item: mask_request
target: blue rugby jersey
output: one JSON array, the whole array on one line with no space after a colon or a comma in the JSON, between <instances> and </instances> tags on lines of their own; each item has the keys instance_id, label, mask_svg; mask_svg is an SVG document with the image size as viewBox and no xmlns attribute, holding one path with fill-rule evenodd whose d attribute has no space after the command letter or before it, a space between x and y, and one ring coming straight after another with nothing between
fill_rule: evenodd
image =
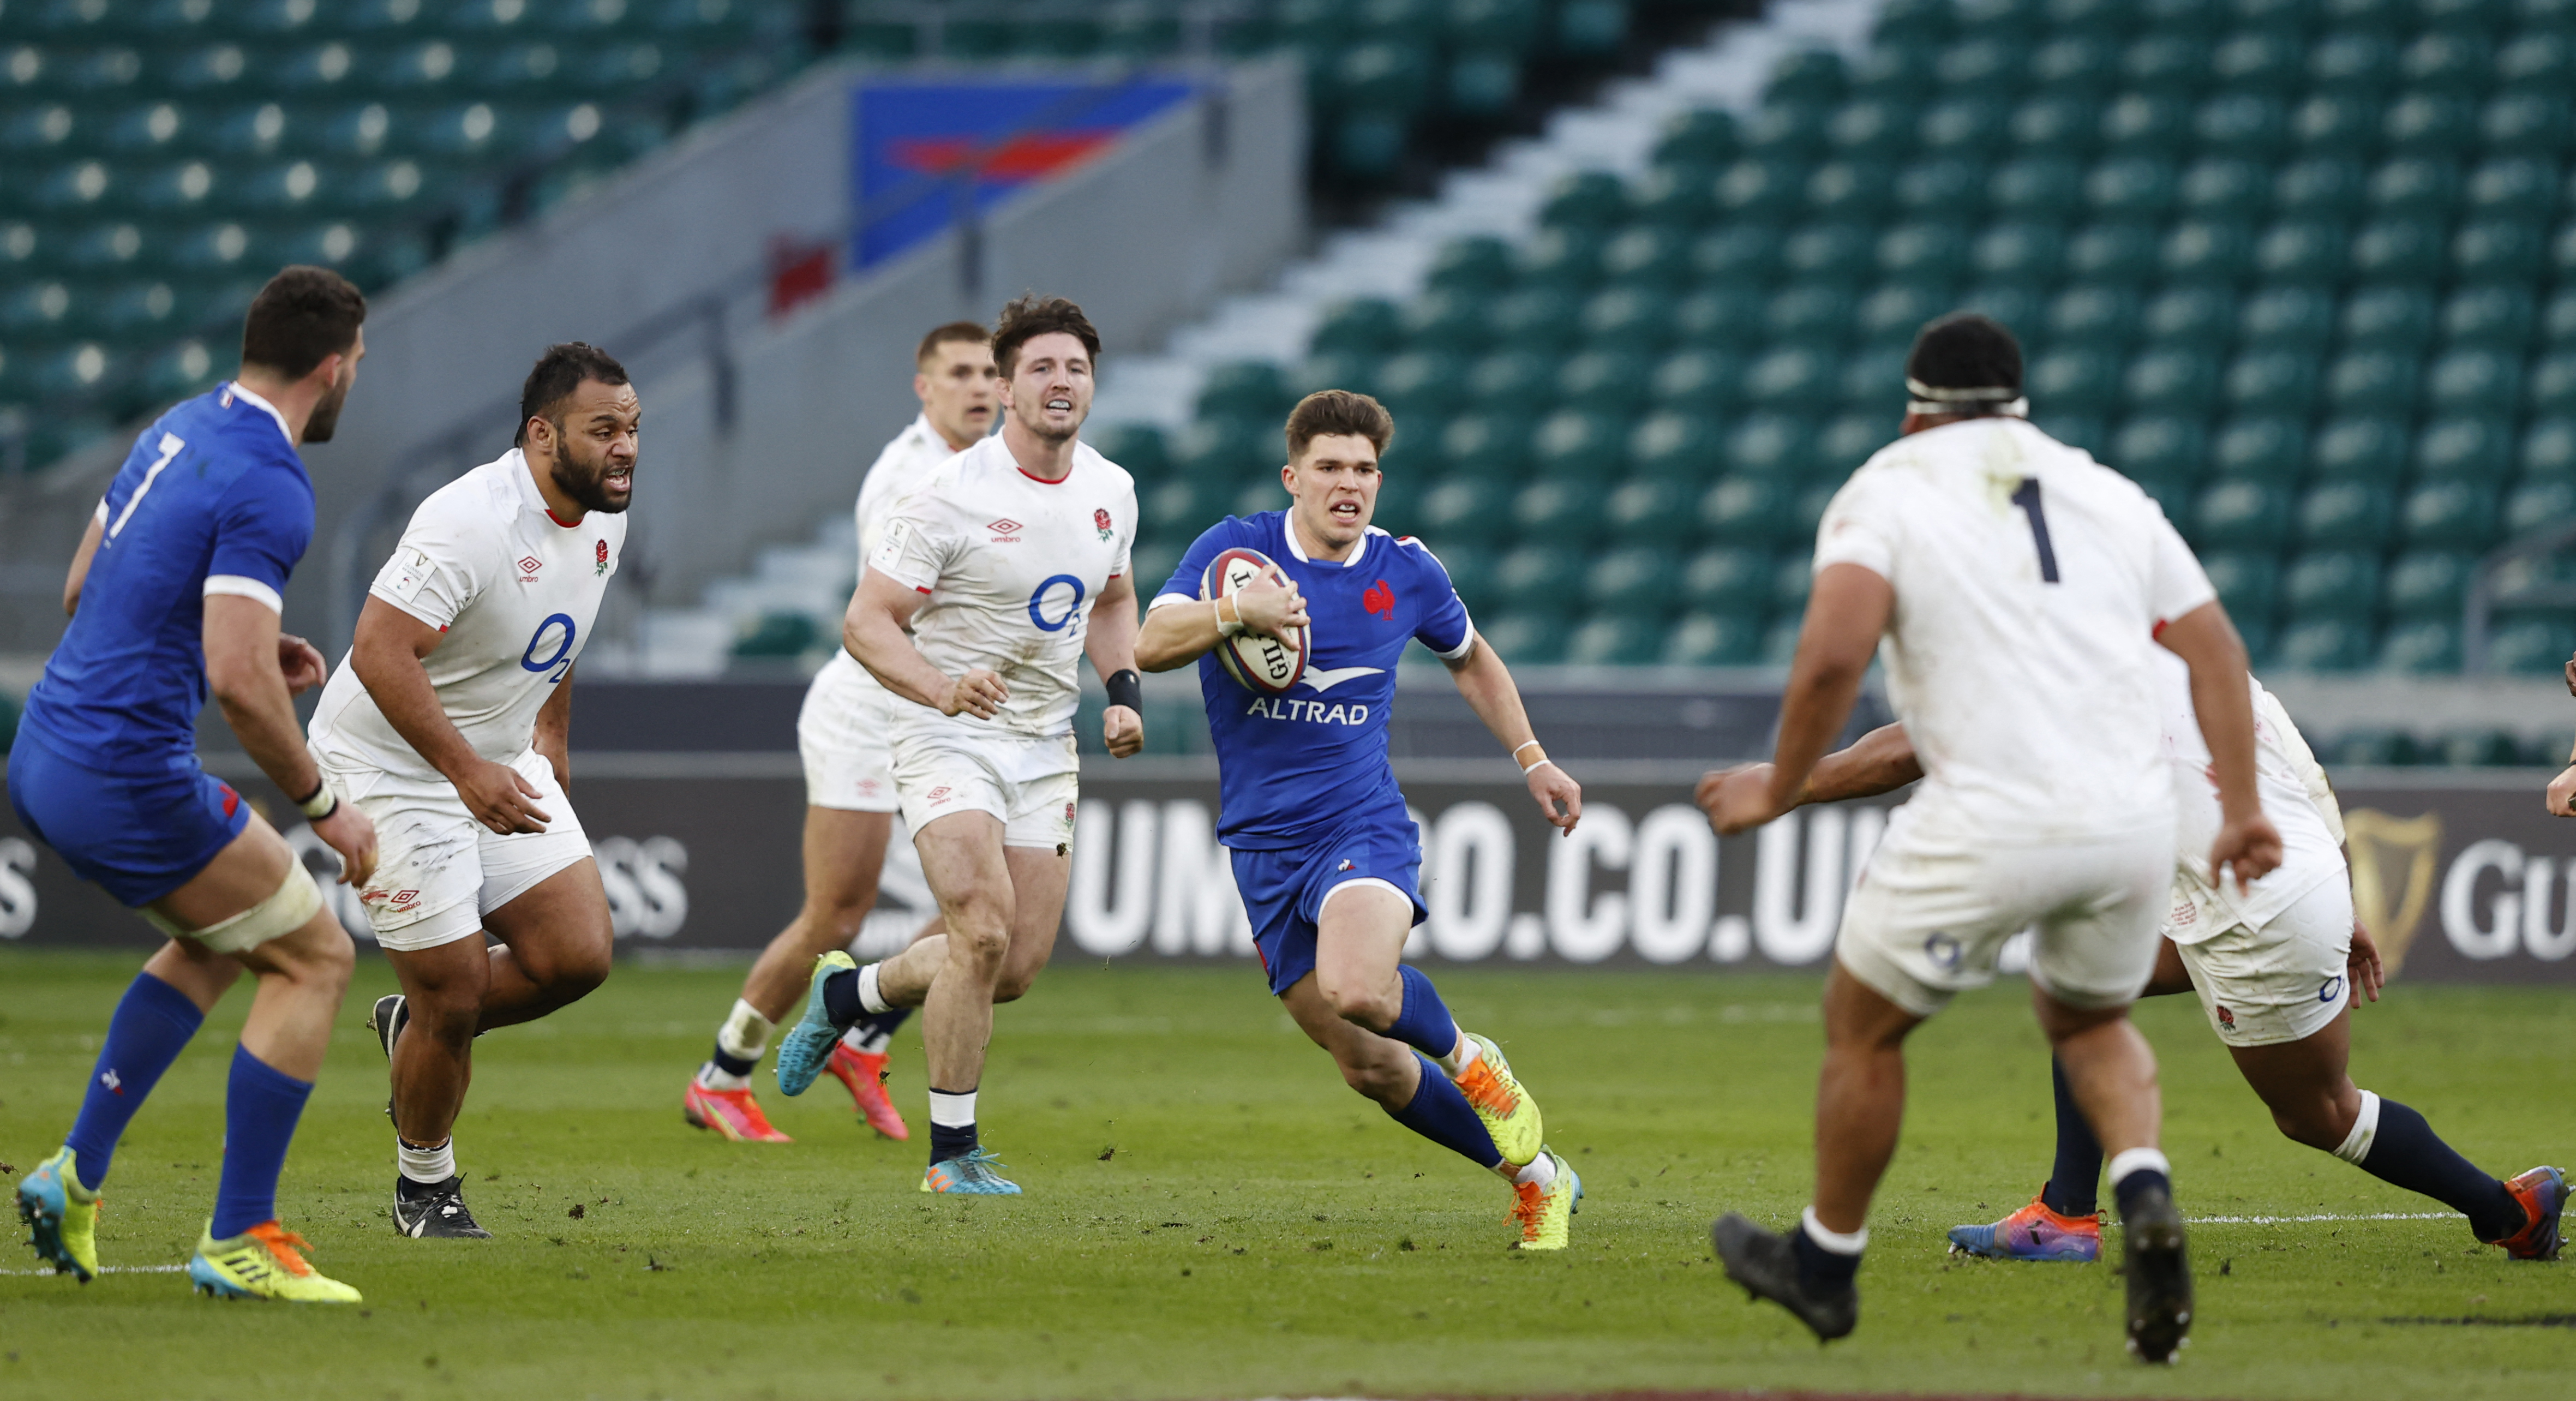
<instances>
[{"instance_id":1,"label":"blue rugby jersey","mask_svg":"<svg viewBox=\"0 0 2576 1401\"><path fill-rule=\"evenodd\" d=\"M104 532L84 581L76 613L28 699L21 722L62 756L98 771L134 774L157 773L193 759L196 719L208 696L202 634L204 597L217 592L248 596L279 609L283 590L314 529L314 495L282 416L270 404L228 383L172 408L143 432L107 491L98 513Z\"/></svg>"},{"instance_id":2,"label":"blue rugby jersey","mask_svg":"<svg viewBox=\"0 0 2576 1401\"><path fill-rule=\"evenodd\" d=\"M1370 808L1385 807L1401 819L1404 803L1388 762L1386 729L1398 658L1413 639L1446 658L1460 656L1474 639L1472 624L1441 563L1421 542L1370 527L1351 560L1341 563L1308 559L1290 537L1283 511L1221 520L1196 539L1154 602L1157 607L1198 598L1207 565L1227 548L1254 548L1278 563L1298 585L1308 605L1312 648L1304 678L1285 696L1262 696L1233 679L1212 652L1199 660L1199 674L1220 766L1221 802L1218 837L1230 849L1283 849L1318 841Z\"/></svg>"}]
</instances>

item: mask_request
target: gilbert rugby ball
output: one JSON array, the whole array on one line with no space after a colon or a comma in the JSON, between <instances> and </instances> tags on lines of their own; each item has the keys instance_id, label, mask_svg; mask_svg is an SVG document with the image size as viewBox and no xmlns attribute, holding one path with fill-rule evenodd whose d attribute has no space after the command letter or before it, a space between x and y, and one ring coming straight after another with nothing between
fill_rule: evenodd
<instances>
[{"instance_id":1,"label":"gilbert rugby ball","mask_svg":"<svg viewBox=\"0 0 2576 1401\"><path fill-rule=\"evenodd\" d=\"M1247 688L1264 695L1283 695L1301 679L1311 653L1310 629L1291 629L1292 643L1251 632L1219 640L1214 653L1232 677ZM1266 574L1284 581L1284 572L1266 555L1248 548L1227 549L1212 561L1202 576L1202 597L1215 601L1244 588Z\"/></svg>"}]
</instances>

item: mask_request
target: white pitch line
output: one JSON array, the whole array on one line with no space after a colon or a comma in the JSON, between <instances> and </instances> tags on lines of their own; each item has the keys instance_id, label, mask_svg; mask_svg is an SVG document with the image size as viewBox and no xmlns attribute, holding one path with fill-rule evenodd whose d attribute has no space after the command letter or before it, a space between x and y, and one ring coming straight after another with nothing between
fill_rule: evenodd
<instances>
[{"instance_id":1,"label":"white pitch line","mask_svg":"<svg viewBox=\"0 0 2576 1401\"><path fill-rule=\"evenodd\" d=\"M150 1265L146 1266L113 1266L101 1267L100 1274L154 1274L183 1273L188 1267L184 1265ZM0 1270L0 1275L15 1276L50 1277L58 1273L50 1268L42 1269L16 1269Z\"/></svg>"},{"instance_id":2,"label":"white pitch line","mask_svg":"<svg viewBox=\"0 0 2576 1401\"><path fill-rule=\"evenodd\" d=\"M2186 1218L2188 1224L2276 1224L2342 1222L2439 1220L2460 1219L2457 1212L2437 1213L2399 1213L2331 1214L2280 1216L2207 1216Z\"/></svg>"}]
</instances>

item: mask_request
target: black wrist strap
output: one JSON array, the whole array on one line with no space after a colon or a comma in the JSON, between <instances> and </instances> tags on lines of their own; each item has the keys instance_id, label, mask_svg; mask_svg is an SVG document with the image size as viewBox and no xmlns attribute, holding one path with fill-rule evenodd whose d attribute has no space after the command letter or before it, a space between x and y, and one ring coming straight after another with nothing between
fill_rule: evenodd
<instances>
[{"instance_id":1,"label":"black wrist strap","mask_svg":"<svg viewBox=\"0 0 2576 1401\"><path fill-rule=\"evenodd\" d=\"M1126 707L1141 713L1142 705L1141 675L1131 668L1115 671L1104 679L1109 705Z\"/></svg>"},{"instance_id":2,"label":"black wrist strap","mask_svg":"<svg viewBox=\"0 0 2576 1401\"><path fill-rule=\"evenodd\" d=\"M309 792L293 799L296 805L301 808L311 803L320 796L327 784L327 780L317 774L316 786Z\"/></svg>"}]
</instances>

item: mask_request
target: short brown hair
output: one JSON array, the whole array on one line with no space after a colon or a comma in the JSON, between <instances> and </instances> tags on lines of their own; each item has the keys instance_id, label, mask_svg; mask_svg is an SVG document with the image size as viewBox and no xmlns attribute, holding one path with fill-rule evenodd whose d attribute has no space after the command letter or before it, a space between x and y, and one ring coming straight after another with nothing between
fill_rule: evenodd
<instances>
[{"instance_id":1,"label":"short brown hair","mask_svg":"<svg viewBox=\"0 0 2576 1401\"><path fill-rule=\"evenodd\" d=\"M1351 391L1334 389L1310 393L1295 406L1284 425L1289 458L1296 460L1317 436L1352 435L1366 438L1383 455L1395 427L1390 412L1372 396Z\"/></svg>"},{"instance_id":2,"label":"short brown hair","mask_svg":"<svg viewBox=\"0 0 2576 1401\"><path fill-rule=\"evenodd\" d=\"M318 266L288 266L270 279L254 298L247 312L243 333L242 360L292 380L299 380L327 358L352 348L367 310L363 294L340 274Z\"/></svg>"},{"instance_id":3,"label":"short brown hair","mask_svg":"<svg viewBox=\"0 0 2576 1401\"><path fill-rule=\"evenodd\" d=\"M1075 336L1096 361L1100 348L1099 334L1076 303L1061 297L1040 297L1030 292L1005 306L991 340L998 368L1006 379L1014 373L1017 352L1028 341L1042 334L1063 333Z\"/></svg>"},{"instance_id":4,"label":"short brown hair","mask_svg":"<svg viewBox=\"0 0 2576 1401\"><path fill-rule=\"evenodd\" d=\"M960 320L944 324L933 329L924 336L916 350L916 367L928 364L941 346L954 343L990 344L992 334L981 324Z\"/></svg>"}]
</instances>

